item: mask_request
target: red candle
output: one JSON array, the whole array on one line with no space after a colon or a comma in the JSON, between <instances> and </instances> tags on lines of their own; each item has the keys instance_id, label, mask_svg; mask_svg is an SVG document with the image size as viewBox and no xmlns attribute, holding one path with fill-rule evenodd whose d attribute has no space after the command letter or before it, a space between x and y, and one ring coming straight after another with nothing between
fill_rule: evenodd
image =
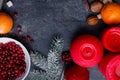
<instances>
[{"instance_id":1,"label":"red candle","mask_svg":"<svg viewBox=\"0 0 120 80\"><path fill-rule=\"evenodd\" d=\"M111 53L106 55L105 56L101 62L100 61L99 68L100 70L106 78L108 80L120 80L120 54L115 54Z\"/></svg>"},{"instance_id":2,"label":"red candle","mask_svg":"<svg viewBox=\"0 0 120 80\"><path fill-rule=\"evenodd\" d=\"M71 57L75 63L83 67L92 67L96 65L101 61L103 54L103 47L101 43L95 36L87 34L83 35L74 40L71 46L70 51Z\"/></svg>"},{"instance_id":3,"label":"red candle","mask_svg":"<svg viewBox=\"0 0 120 80\"><path fill-rule=\"evenodd\" d=\"M74 65L72 66L71 66L65 70L64 76L66 80L89 80L89 71L85 68L79 67L81 66Z\"/></svg>"},{"instance_id":4,"label":"red candle","mask_svg":"<svg viewBox=\"0 0 120 80\"><path fill-rule=\"evenodd\" d=\"M102 42L105 48L110 51L113 52L120 52L120 27L112 27L107 29L103 32L102 37Z\"/></svg>"}]
</instances>

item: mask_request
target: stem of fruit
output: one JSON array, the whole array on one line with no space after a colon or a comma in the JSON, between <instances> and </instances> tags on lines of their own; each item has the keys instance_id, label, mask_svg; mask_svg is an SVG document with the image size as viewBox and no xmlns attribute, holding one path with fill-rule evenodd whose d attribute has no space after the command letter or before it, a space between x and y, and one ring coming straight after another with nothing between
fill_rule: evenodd
<instances>
[{"instance_id":1,"label":"stem of fruit","mask_svg":"<svg viewBox=\"0 0 120 80\"><path fill-rule=\"evenodd\" d=\"M97 15L98 19L102 19L101 14L99 14Z\"/></svg>"}]
</instances>

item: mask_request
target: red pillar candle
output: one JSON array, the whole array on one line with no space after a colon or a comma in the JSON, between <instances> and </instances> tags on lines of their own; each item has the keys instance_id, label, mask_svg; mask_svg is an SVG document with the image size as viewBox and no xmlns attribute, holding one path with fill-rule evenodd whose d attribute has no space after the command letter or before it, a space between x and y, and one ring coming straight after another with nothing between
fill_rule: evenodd
<instances>
[{"instance_id":1,"label":"red pillar candle","mask_svg":"<svg viewBox=\"0 0 120 80\"><path fill-rule=\"evenodd\" d=\"M89 80L89 71L85 68L79 67L81 66L74 65L72 66L71 66L65 70L64 76L66 80Z\"/></svg>"},{"instance_id":2,"label":"red pillar candle","mask_svg":"<svg viewBox=\"0 0 120 80\"><path fill-rule=\"evenodd\" d=\"M111 53L106 55L105 56L101 62L100 61L99 68L100 70L106 78L108 80L120 80L120 54L115 54Z\"/></svg>"},{"instance_id":3,"label":"red pillar candle","mask_svg":"<svg viewBox=\"0 0 120 80\"><path fill-rule=\"evenodd\" d=\"M83 67L92 67L96 65L101 61L103 54L103 47L101 43L95 36L87 34L86 34L84 35L83 35L74 40L72 44L71 45L70 51L71 57L75 63Z\"/></svg>"},{"instance_id":4,"label":"red pillar candle","mask_svg":"<svg viewBox=\"0 0 120 80\"><path fill-rule=\"evenodd\" d=\"M120 27L112 27L107 29L103 32L102 37L102 42L105 48L110 51L113 52L120 52Z\"/></svg>"}]
</instances>

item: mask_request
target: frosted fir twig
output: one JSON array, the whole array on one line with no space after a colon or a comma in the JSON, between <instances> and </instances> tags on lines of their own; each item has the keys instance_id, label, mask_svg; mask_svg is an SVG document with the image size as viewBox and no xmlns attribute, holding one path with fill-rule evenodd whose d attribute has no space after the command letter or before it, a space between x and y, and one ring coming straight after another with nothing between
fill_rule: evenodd
<instances>
[{"instance_id":1,"label":"frosted fir twig","mask_svg":"<svg viewBox=\"0 0 120 80\"><path fill-rule=\"evenodd\" d=\"M64 75L65 65L64 65L61 72L60 79L61 80L66 80L64 77Z\"/></svg>"},{"instance_id":2,"label":"frosted fir twig","mask_svg":"<svg viewBox=\"0 0 120 80\"><path fill-rule=\"evenodd\" d=\"M50 80L59 80L62 70L63 66L60 61L61 61L61 55L64 44L62 43L64 42L60 35L59 35L53 39L51 45L51 49L49 51L47 60L48 66L47 71L46 72L50 75L47 75L47 79Z\"/></svg>"},{"instance_id":3,"label":"frosted fir twig","mask_svg":"<svg viewBox=\"0 0 120 80\"><path fill-rule=\"evenodd\" d=\"M32 63L36 66L44 70L46 70L47 66L47 58L43 56L40 54L38 53L40 52L34 51L35 52L31 51L30 55L32 60Z\"/></svg>"},{"instance_id":4,"label":"frosted fir twig","mask_svg":"<svg viewBox=\"0 0 120 80\"><path fill-rule=\"evenodd\" d=\"M36 76L31 79L32 80L58 80L60 79L63 68L63 64L61 62L62 58L61 60L61 55L64 43L63 45L63 41L64 42L61 36L59 35L57 35L52 41L52 42L50 46L51 48L48 53L48 57L46 58L37 52L35 50L34 52L32 51L30 55L33 63L34 65L46 71L44 76L44 73L34 72L35 71L29 73L31 74L27 77L30 77L30 75Z\"/></svg>"},{"instance_id":5,"label":"frosted fir twig","mask_svg":"<svg viewBox=\"0 0 120 80\"><path fill-rule=\"evenodd\" d=\"M62 43L64 42L60 35L57 35L52 41L50 46L51 48L48 53L47 64L48 62L48 68L52 67L54 64L58 64L61 59L61 55L64 44Z\"/></svg>"},{"instance_id":6,"label":"frosted fir twig","mask_svg":"<svg viewBox=\"0 0 120 80\"><path fill-rule=\"evenodd\" d=\"M61 58L61 55L64 44L64 41L62 37L60 36L62 35L57 35L52 41L50 47L51 45L51 47L50 51L54 52L57 56L57 57ZM49 53L48 54L49 56Z\"/></svg>"},{"instance_id":7,"label":"frosted fir twig","mask_svg":"<svg viewBox=\"0 0 120 80\"><path fill-rule=\"evenodd\" d=\"M43 70L37 71L39 70L33 70L32 72L31 70L28 76L29 80L47 80L46 77L46 72L42 71Z\"/></svg>"}]
</instances>

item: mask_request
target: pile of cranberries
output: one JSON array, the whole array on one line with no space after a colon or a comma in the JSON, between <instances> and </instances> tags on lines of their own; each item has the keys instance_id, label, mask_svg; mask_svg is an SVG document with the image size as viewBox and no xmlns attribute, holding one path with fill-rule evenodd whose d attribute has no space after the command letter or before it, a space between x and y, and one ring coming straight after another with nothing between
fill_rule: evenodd
<instances>
[{"instance_id":1,"label":"pile of cranberries","mask_svg":"<svg viewBox=\"0 0 120 80\"><path fill-rule=\"evenodd\" d=\"M21 77L23 73L25 73L26 66L25 59L25 55L22 49L19 45L14 42L10 42L3 44L4 43L0 43L0 80L15 80L20 77Z\"/></svg>"}]
</instances>

